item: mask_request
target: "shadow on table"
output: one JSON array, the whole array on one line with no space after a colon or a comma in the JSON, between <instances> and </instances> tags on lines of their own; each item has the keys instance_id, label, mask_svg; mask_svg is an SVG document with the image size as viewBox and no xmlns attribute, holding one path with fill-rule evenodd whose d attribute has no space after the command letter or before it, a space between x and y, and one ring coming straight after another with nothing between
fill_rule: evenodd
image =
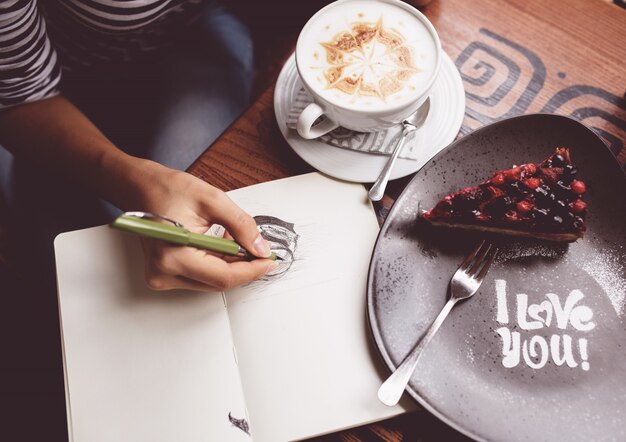
<instances>
[{"instance_id":1,"label":"shadow on table","mask_svg":"<svg viewBox=\"0 0 626 442\"><path fill-rule=\"evenodd\" d=\"M5 264L0 267L0 440L7 441L34 440L59 441L68 440L66 422L63 375L56 296L39 292L31 281L17 278ZM36 275L32 275L32 279L37 280Z\"/></svg>"},{"instance_id":2,"label":"shadow on table","mask_svg":"<svg viewBox=\"0 0 626 442\"><path fill-rule=\"evenodd\" d=\"M307 442L410 442L418 442L440 441L453 442L470 441L470 439L448 426L425 410L421 410L393 418L376 424L360 427L329 435L311 439Z\"/></svg>"}]
</instances>

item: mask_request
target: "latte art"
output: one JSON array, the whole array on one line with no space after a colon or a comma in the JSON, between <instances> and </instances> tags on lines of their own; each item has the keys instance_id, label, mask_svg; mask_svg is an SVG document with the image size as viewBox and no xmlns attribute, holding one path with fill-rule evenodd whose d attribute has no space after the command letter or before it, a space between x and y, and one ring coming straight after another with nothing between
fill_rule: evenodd
<instances>
[{"instance_id":1,"label":"latte art","mask_svg":"<svg viewBox=\"0 0 626 442\"><path fill-rule=\"evenodd\" d=\"M408 6L397 0L343 0L329 5L307 23L299 38L296 61L300 75L309 91L326 101L352 110L381 111L402 107L422 96L431 84L438 65L439 42L435 32Z\"/></svg>"},{"instance_id":2,"label":"latte art","mask_svg":"<svg viewBox=\"0 0 626 442\"><path fill-rule=\"evenodd\" d=\"M328 89L335 89L349 95L376 97L384 101L389 97L405 88L415 89L410 82L411 76L419 70L414 65L412 52L402 35L384 27L382 17L377 23L357 22L352 25L350 30L338 33L332 41L320 43L325 51L328 68L323 68L323 76L326 80Z\"/></svg>"},{"instance_id":3,"label":"latte art","mask_svg":"<svg viewBox=\"0 0 626 442\"><path fill-rule=\"evenodd\" d=\"M298 73L304 87L313 99L299 114L295 129L303 139L315 139L340 127L359 132L376 132L397 125L417 110L429 96L439 72L442 50L437 32L427 18L412 6L400 0L337 0L318 11L305 25L300 33L296 47L295 57Z\"/></svg>"}]
</instances>

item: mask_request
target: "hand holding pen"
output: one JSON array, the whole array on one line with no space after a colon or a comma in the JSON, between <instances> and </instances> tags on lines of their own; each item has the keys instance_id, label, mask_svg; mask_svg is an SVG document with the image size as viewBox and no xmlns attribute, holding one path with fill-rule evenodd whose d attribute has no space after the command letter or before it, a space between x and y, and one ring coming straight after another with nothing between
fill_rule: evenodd
<instances>
[{"instance_id":1,"label":"hand holding pen","mask_svg":"<svg viewBox=\"0 0 626 442\"><path fill-rule=\"evenodd\" d=\"M143 237L155 239L182 246L189 246L223 255L234 257L246 260L261 259L249 252L235 241L230 239L191 232L178 222L161 215L137 211L139 212L126 212L118 217L111 223L111 227L121 230L137 234ZM275 261L280 258L273 252L266 258Z\"/></svg>"},{"instance_id":2,"label":"hand holding pen","mask_svg":"<svg viewBox=\"0 0 626 442\"><path fill-rule=\"evenodd\" d=\"M150 212L168 216L183 225L184 229L177 231L174 225L133 217L124 219L127 226L134 220L159 224L151 227L170 226L175 229L166 231L170 235L169 239L183 239L187 231L192 242L206 238L208 242L199 244L200 248L191 244L181 247L183 243L143 234L141 239L145 257L145 276L147 284L154 290L187 289L202 291L223 291L259 278L276 267L276 261L271 259L242 259L230 262L208 251L218 242L229 241L228 248L216 251L222 255L231 255L244 254L248 257L261 258L268 258L272 255L268 243L261 237L254 219L235 204L225 193L186 173L174 172L162 185L167 188L149 191L159 198L144 198L144 204L136 205ZM215 238L211 239L202 235L214 224L221 224L236 241L231 241ZM238 253L231 253L236 245Z\"/></svg>"}]
</instances>

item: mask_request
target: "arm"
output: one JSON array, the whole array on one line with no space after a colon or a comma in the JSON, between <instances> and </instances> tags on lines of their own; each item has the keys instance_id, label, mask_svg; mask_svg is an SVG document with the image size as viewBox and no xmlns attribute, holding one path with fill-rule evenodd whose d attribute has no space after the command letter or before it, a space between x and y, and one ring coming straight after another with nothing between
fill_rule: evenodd
<instances>
[{"instance_id":1,"label":"arm","mask_svg":"<svg viewBox=\"0 0 626 442\"><path fill-rule=\"evenodd\" d=\"M202 234L213 223L222 224L247 249L258 256L269 256L268 244L260 237L253 219L230 201L224 193L186 173L171 170L156 163L130 156L115 147L75 106L58 94L56 87L60 79L60 67L35 0L5 0L0 3L0 131L0 143L16 155L41 165L84 186L123 209L141 210L165 215L178 220L191 230ZM274 264L268 260L228 263L219 258L192 248L168 246L154 241L143 241L146 258L146 280L154 289L187 288L203 290L228 288L256 278L267 271Z\"/></svg>"},{"instance_id":2,"label":"arm","mask_svg":"<svg viewBox=\"0 0 626 442\"><path fill-rule=\"evenodd\" d=\"M186 173L169 169L154 162L129 156L117 148L73 105L62 96L46 99L0 111L0 142L15 154L44 165L57 173L84 185L122 209L141 210L160 214L176 219L192 231L203 233L213 223L221 224L247 249L258 256L269 256L268 245L260 236L253 219L239 208L221 191ZM151 240L144 240L143 245L146 258L146 280L152 288L160 290L179 288L203 290L224 290L259 277L275 266L271 260L229 263L206 252L187 247L178 247Z\"/></svg>"}]
</instances>

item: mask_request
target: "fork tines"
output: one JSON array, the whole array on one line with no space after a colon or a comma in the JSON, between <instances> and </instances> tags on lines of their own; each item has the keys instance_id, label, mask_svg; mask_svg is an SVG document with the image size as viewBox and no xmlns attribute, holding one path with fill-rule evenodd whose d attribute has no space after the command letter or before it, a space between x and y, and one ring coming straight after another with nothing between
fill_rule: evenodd
<instances>
[{"instance_id":1,"label":"fork tines","mask_svg":"<svg viewBox=\"0 0 626 442\"><path fill-rule=\"evenodd\" d=\"M459 269L465 272L470 276L479 280L483 279L496 256L498 249L490 243L485 243L484 239L466 258L460 266Z\"/></svg>"}]
</instances>

